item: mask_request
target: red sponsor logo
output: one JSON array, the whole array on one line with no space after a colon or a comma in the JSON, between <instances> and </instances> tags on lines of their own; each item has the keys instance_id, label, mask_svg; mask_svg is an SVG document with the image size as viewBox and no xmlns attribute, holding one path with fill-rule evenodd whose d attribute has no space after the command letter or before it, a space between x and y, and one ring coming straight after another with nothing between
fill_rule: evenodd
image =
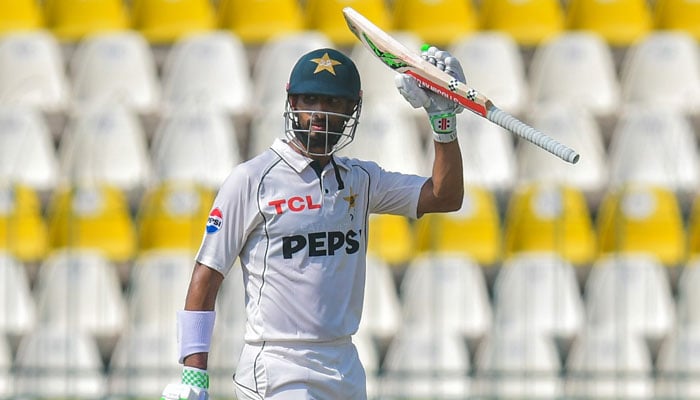
<instances>
[{"instance_id":1,"label":"red sponsor logo","mask_svg":"<svg viewBox=\"0 0 700 400\"><path fill-rule=\"evenodd\" d=\"M267 204L275 208L276 214L281 214L288 210L292 212L300 212L306 210L313 210L321 208L321 204L314 203L313 198L309 195L304 196L306 197L296 196L291 197L288 199L280 199L271 201Z\"/></svg>"}]
</instances>

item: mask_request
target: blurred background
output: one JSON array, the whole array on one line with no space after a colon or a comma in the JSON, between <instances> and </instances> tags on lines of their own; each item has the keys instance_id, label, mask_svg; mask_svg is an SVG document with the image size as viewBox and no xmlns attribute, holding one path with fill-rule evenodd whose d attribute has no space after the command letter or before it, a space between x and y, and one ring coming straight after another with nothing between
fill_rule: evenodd
<instances>
[{"instance_id":1,"label":"blurred background","mask_svg":"<svg viewBox=\"0 0 700 400\"><path fill-rule=\"evenodd\" d=\"M700 2L693 0L0 0L0 399L56 399L157 398L167 383L180 380L174 311L182 308L194 259L213 197L232 167L260 153L282 134L285 85L292 65L304 52L327 45L341 49L355 60L363 78L364 104L356 139L343 154L377 161L387 169L429 175L432 155L431 136L423 110L413 110L395 90L391 72L364 50L347 29L340 10L350 5L417 52L423 42L446 48L461 60L469 83L497 105L580 152L581 162L571 166L467 111L459 115L459 139L464 158L465 198L461 211L414 220L391 216L371 217L365 309L360 330L354 338L367 371L369 397L390 399L683 399L700 398L700 173L698 140L700 121ZM221 290L210 364L212 398L234 397L232 379L242 342L244 315L240 269L234 267Z\"/></svg>"}]
</instances>

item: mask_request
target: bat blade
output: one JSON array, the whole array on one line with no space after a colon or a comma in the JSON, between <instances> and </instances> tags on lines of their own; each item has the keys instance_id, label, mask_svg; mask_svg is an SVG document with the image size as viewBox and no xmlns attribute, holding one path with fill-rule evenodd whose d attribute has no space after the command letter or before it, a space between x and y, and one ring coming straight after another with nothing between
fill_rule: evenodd
<instances>
[{"instance_id":1,"label":"bat blade","mask_svg":"<svg viewBox=\"0 0 700 400\"><path fill-rule=\"evenodd\" d=\"M576 151L558 142L554 139L535 129L495 106L488 98L473 88L449 75L407 48L351 7L344 7L343 12L348 27L364 46L388 67L399 73L407 74L416 79L420 86L451 100L480 116L485 118L529 141L568 162L575 163L580 159Z\"/></svg>"}]
</instances>

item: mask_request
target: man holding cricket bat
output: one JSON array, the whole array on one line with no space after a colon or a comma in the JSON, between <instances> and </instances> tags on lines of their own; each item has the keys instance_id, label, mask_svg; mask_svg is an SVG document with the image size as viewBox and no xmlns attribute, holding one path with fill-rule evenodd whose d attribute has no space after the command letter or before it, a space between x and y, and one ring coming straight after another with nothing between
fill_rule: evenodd
<instances>
[{"instance_id":1,"label":"man holding cricket bat","mask_svg":"<svg viewBox=\"0 0 700 400\"><path fill-rule=\"evenodd\" d=\"M208 399L207 359L215 320L214 306L220 285L238 256L243 269L247 317L245 342L234 377L237 399L315 399L319 400L366 399L365 374L350 336L358 330L363 302L369 213L388 213L417 218L426 213L455 211L461 207L463 196L462 160L457 141L455 114L463 110L455 103L419 87L414 78L399 73L395 78L398 90L414 108L424 107L433 128L435 155L432 174L429 178L386 171L374 162L341 157L334 154L353 140L362 107L362 96L359 74L352 60L337 50L327 48L315 50L302 56L292 69L287 89L285 139L277 139L267 151L236 167L221 187L212 207L201 247L198 253L184 307L178 314L178 337L180 345L180 362L184 364L181 383L168 385L162 399ZM423 50L422 57L462 82L465 78L459 61L446 52L432 47Z\"/></svg>"}]
</instances>

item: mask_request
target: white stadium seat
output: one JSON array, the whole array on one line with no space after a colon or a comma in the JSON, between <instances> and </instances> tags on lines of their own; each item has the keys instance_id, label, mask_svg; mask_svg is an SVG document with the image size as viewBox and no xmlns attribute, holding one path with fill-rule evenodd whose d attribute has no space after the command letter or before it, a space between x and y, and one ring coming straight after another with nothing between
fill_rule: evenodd
<instances>
[{"instance_id":1,"label":"white stadium seat","mask_svg":"<svg viewBox=\"0 0 700 400\"><path fill-rule=\"evenodd\" d=\"M60 46L55 37L46 31L38 30L20 32L4 35L0 38L0 104L7 105L19 105L36 108L47 113L55 113L64 111L68 104L70 96L68 79L64 69L64 60Z\"/></svg>"},{"instance_id":2,"label":"white stadium seat","mask_svg":"<svg viewBox=\"0 0 700 400\"><path fill-rule=\"evenodd\" d=\"M620 88L617 78L612 52L603 38L593 32L567 32L559 35L540 45L534 53L531 65L530 88L535 108L546 107L546 103L569 103L585 109L597 117L606 117L614 115L620 106Z\"/></svg>"},{"instance_id":3,"label":"white stadium seat","mask_svg":"<svg viewBox=\"0 0 700 400\"><path fill-rule=\"evenodd\" d=\"M696 378L700 372L700 325L693 325L681 327L673 333L662 343L656 362L657 371L656 390L656 398L678 398L688 399L700 397L700 384Z\"/></svg>"},{"instance_id":4,"label":"white stadium seat","mask_svg":"<svg viewBox=\"0 0 700 400\"><path fill-rule=\"evenodd\" d=\"M429 169L422 143L422 133L417 127L414 120L399 112L389 104L377 104L371 107L363 107L354 141L341 151L341 155L367 160L375 161L388 171L396 171L415 174L429 174Z\"/></svg>"},{"instance_id":5,"label":"white stadium seat","mask_svg":"<svg viewBox=\"0 0 700 400\"><path fill-rule=\"evenodd\" d=\"M700 162L697 149L697 139L690 123L679 111L668 108L656 107L650 104L640 105L627 107L621 115L615 128L609 148L609 184L614 187L632 183L654 184L681 193L693 193L700 185Z\"/></svg>"},{"instance_id":6,"label":"white stadium seat","mask_svg":"<svg viewBox=\"0 0 700 400\"><path fill-rule=\"evenodd\" d=\"M479 338L488 332L491 326L492 312L488 297L486 283L481 267L468 256L460 253L427 253L412 259L408 266L400 288L404 319L402 330L421 329L432 329L460 335L465 338Z\"/></svg>"},{"instance_id":7,"label":"white stadium seat","mask_svg":"<svg viewBox=\"0 0 700 400\"><path fill-rule=\"evenodd\" d=\"M179 355L179 349L176 337L176 326L174 322L163 332L133 328L125 330L115 348L110 361L108 372L108 395L118 398L158 398L167 384L175 382L179 382L181 378L182 366L177 362Z\"/></svg>"},{"instance_id":8,"label":"white stadium seat","mask_svg":"<svg viewBox=\"0 0 700 400\"><path fill-rule=\"evenodd\" d=\"M113 343L126 325L127 312L116 267L99 252L88 250L67 249L53 252L40 266L35 289L37 301L38 322L50 329L69 329L81 330L106 343Z\"/></svg>"},{"instance_id":9,"label":"white stadium seat","mask_svg":"<svg viewBox=\"0 0 700 400\"><path fill-rule=\"evenodd\" d=\"M470 368L470 358L466 344L456 332L434 327L421 326L423 327L406 327L394 339L390 345L383 363L384 372L380 382L380 398L422 398L463 399L468 397L470 389L470 379L468 375Z\"/></svg>"},{"instance_id":10,"label":"white stadium seat","mask_svg":"<svg viewBox=\"0 0 700 400\"><path fill-rule=\"evenodd\" d=\"M652 340L657 340L670 333L676 323L674 302L667 273L662 265L654 258L646 254L626 253L621 252L599 257L593 266L587 280L584 294L589 326L609 329Z\"/></svg>"},{"instance_id":11,"label":"white stadium seat","mask_svg":"<svg viewBox=\"0 0 700 400\"><path fill-rule=\"evenodd\" d=\"M53 138L42 113L32 107L20 106L0 105L0 179L8 181L21 183L39 191L48 192L54 189L58 180L58 162L53 145Z\"/></svg>"},{"instance_id":12,"label":"white stadium seat","mask_svg":"<svg viewBox=\"0 0 700 400\"><path fill-rule=\"evenodd\" d=\"M696 306L700 303L700 258L694 255L686 264L678 280L677 311L677 327L681 329L700 327L700 307Z\"/></svg>"},{"instance_id":13,"label":"white stadium seat","mask_svg":"<svg viewBox=\"0 0 700 400\"><path fill-rule=\"evenodd\" d=\"M466 185L471 185L485 188L497 194L509 193L513 188L517 180L517 161L514 144L513 134L493 123L468 111L464 111L457 115L457 127L462 155L464 180ZM429 147L429 163L433 160L433 149Z\"/></svg>"},{"instance_id":14,"label":"white stadium seat","mask_svg":"<svg viewBox=\"0 0 700 400\"><path fill-rule=\"evenodd\" d=\"M176 109L183 105L209 107L227 112L235 117L242 117L249 113L252 96L252 81L249 71L249 63L244 45L238 37L227 31L215 31L188 35L178 40L169 51L163 66L162 78L164 107L168 110Z\"/></svg>"},{"instance_id":15,"label":"white stadium seat","mask_svg":"<svg viewBox=\"0 0 700 400\"><path fill-rule=\"evenodd\" d=\"M573 265L554 253L519 253L505 261L496 278L494 289L494 323L498 331L510 331L531 333L536 336L541 335L571 339L577 335L585 322L585 313L576 275Z\"/></svg>"},{"instance_id":16,"label":"white stadium seat","mask_svg":"<svg viewBox=\"0 0 700 400\"><path fill-rule=\"evenodd\" d=\"M362 318L360 324L359 332L365 336L387 343L399 330L402 324L401 305L391 268L386 262L373 255L367 255L367 261L365 283L365 291Z\"/></svg>"},{"instance_id":17,"label":"white stadium seat","mask_svg":"<svg viewBox=\"0 0 700 400\"><path fill-rule=\"evenodd\" d=\"M480 345L475 358L475 379L473 391L477 398L542 399L558 399L563 393L560 376L561 370L561 362L554 342L551 337L541 333L512 330L494 330Z\"/></svg>"},{"instance_id":18,"label":"white stadium seat","mask_svg":"<svg viewBox=\"0 0 700 400\"><path fill-rule=\"evenodd\" d=\"M625 399L652 399L654 389L653 385L651 357L644 341L640 336L625 333L610 327L587 329L573 344L566 362L567 374L565 392L566 398Z\"/></svg>"},{"instance_id":19,"label":"white stadium seat","mask_svg":"<svg viewBox=\"0 0 700 400\"><path fill-rule=\"evenodd\" d=\"M607 155L602 134L594 117L590 112L580 107L556 103L549 103L534 110L530 118L532 126L563 143L575 149L581 154L580 161L575 165L562 163L561 160L529 142L521 141L517 149L517 153L519 176L519 183L526 184L541 182L549 182L560 183L577 188L582 191L590 198L599 196L607 186L608 180L608 174Z\"/></svg>"},{"instance_id":20,"label":"white stadium seat","mask_svg":"<svg viewBox=\"0 0 700 400\"><path fill-rule=\"evenodd\" d=\"M659 31L650 34L630 48L622 64L620 76L622 88L622 101L628 104L650 103L655 106L666 106L677 110L682 113L694 114L700 112L700 48L696 40L690 35L681 31Z\"/></svg>"},{"instance_id":21,"label":"white stadium seat","mask_svg":"<svg viewBox=\"0 0 700 400\"><path fill-rule=\"evenodd\" d=\"M496 106L514 115L518 115L525 111L529 95L524 62L518 46L512 37L500 31L483 31L461 37L454 42L449 48L451 54L460 60L469 86L477 89L493 101Z\"/></svg>"},{"instance_id":22,"label":"white stadium seat","mask_svg":"<svg viewBox=\"0 0 700 400\"><path fill-rule=\"evenodd\" d=\"M0 335L7 337L18 338L32 331L36 324L36 308L25 266L9 254L3 251L0 255L0 310L4 310L0 314ZM10 312L5 310L13 310Z\"/></svg>"},{"instance_id":23,"label":"white stadium seat","mask_svg":"<svg viewBox=\"0 0 700 400\"><path fill-rule=\"evenodd\" d=\"M147 114L157 111L160 105L160 87L154 57L147 41L135 31L116 31L91 35L82 40L70 59L71 81L75 106L81 108L95 102L120 103L139 113Z\"/></svg>"},{"instance_id":24,"label":"white stadium seat","mask_svg":"<svg viewBox=\"0 0 700 400\"><path fill-rule=\"evenodd\" d=\"M140 331L169 332L176 326L176 312L184 308L185 300L194 263L193 255L188 251L166 250L159 251L155 250L141 254L135 261L129 279L128 290L126 299L129 311L129 326Z\"/></svg>"},{"instance_id":25,"label":"white stadium seat","mask_svg":"<svg viewBox=\"0 0 700 400\"><path fill-rule=\"evenodd\" d=\"M220 110L184 106L172 110L164 116L157 128L151 146L151 159L157 182L179 181L199 183L211 189L217 189L235 166L241 161L241 153L238 145L236 130L230 119Z\"/></svg>"},{"instance_id":26,"label":"white stadium seat","mask_svg":"<svg viewBox=\"0 0 700 400\"><path fill-rule=\"evenodd\" d=\"M58 329L54 327L42 326L23 338L18 348L15 364L15 394L22 398L54 398L93 399L100 398L106 394L106 382L103 365L96 342L88 333L77 330Z\"/></svg>"},{"instance_id":27,"label":"white stadium seat","mask_svg":"<svg viewBox=\"0 0 700 400\"><path fill-rule=\"evenodd\" d=\"M14 381L12 371L13 354L8 340L4 336L0 338L0 396L4 398L9 397L13 393L14 387Z\"/></svg>"},{"instance_id":28,"label":"white stadium seat","mask_svg":"<svg viewBox=\"0 0 700 400\"><path fill-rule=\"evenodd\" d=\"M148 186L152 175L146 135L137 115L125 105L118 103L96 103L81 107L73 116L72 120L62 135L58 155L62 170L62 178L68 183L88 183L105 184L116 187L125 192L136 191Z\"/></svg>"}]
</instances>

